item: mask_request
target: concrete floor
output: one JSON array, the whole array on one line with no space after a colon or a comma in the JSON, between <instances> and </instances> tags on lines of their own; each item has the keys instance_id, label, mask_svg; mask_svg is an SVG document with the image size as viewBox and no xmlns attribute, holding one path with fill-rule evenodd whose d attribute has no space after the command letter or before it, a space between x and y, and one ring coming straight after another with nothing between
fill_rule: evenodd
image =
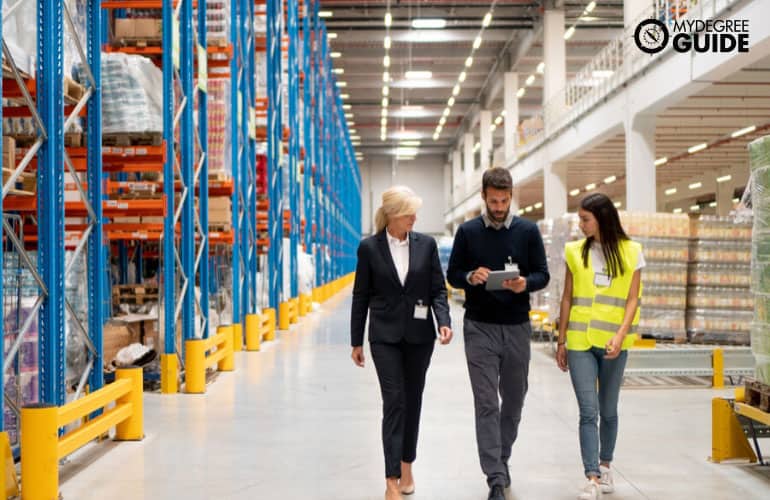
<instances>
[{"instance_id":1,"label":"concrete floor","mask_svg":"<svg viewBox=\"0 0 770 500\"><path fill-rule=\"evenodd\" d=\"M384 488L380 431L381 405L376 375L367 349L367 368L358 370L349 359L349 289L271 343L264 344L261 353L237 353L237 371L220 375L203 396L146 394L145 401L145 441L137 443L104 443L88 447L71 458L62 469L62 492L65 499L205 499L382 500ZM767 468L742 465L713 465L706 460L710 452L710 401L713 396L727 393L706 389L625 389L621 396L621 429L615 457L617 492L605 498L627 499L770 499L770 475ZM461 307L452 304L457 336L451 345L436 348L427 381L418 454L414 500L485 500L487 491L476 453L471 393L464 358L461 330ZM577 436L577 408L568 375L561 373L542 345L534 346L529 391L519 438L511 459L513 483L508 498L522 500L573 500L583 480Z\"/></svg>"}]
</instances>

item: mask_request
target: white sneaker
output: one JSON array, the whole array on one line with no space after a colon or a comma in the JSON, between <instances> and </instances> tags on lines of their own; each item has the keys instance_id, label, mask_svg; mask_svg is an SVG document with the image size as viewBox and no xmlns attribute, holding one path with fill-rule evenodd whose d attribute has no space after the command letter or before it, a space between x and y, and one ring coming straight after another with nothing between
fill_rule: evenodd
<instances>
[{"instance_id":1,"label":"white sneaker","mask_svg":"<svg viewBox=\"0 0 770 500\"><path fill-rule=\"evenodd\" d=\"M589 480L580 493L577 498L580 500L598 500L602 499L602 490L599 484L593 481Z\"/></svg>"},{"instance_id":2,"label":"white sneaker","mask_svg":"<svg viewBox=\"0 0 770 500\"><path fill-rule=\"evenodd\" d=\"M601 474L600 481L601 489L603 493L614 493L614 481L612 472L610 468L602 466L600 466L600 470Z\"/></svg>"}]
</instances>

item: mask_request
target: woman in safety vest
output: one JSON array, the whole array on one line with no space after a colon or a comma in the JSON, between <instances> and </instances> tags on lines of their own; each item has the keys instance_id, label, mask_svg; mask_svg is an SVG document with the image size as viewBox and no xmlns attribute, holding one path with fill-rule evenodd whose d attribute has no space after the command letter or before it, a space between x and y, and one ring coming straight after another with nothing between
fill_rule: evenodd
<instances>
[{"instance_id":1,"label":"woman in safety vest","mask_svg":"<svg viewBox=\"0 0 770 500\"><path fill-rule=\"evenodd\" d=\"M563 296L561 302L557 356L558 366L564 371L569 370L580 411L579 434L582 459L588 483L577 498L584 500L595 500L615 490L610 467L615 446L618 428L617 406L629 347L633 344L639 319L639 307L641 295L640 271L645 265L641 245L630 240L623 229L616 208L606 195L597 193L588 196L582 200L579 211L580 227L586 239L567 243L565 249L566 270Z\"/></svg>"}]
</instances>

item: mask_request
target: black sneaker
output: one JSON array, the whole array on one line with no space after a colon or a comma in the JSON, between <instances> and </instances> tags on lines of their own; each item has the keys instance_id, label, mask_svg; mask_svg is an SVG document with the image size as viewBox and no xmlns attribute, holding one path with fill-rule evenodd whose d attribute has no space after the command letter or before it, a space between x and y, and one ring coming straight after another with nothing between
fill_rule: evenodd
<instances>
[{"instance_id":1,"label":"black sneaker","mask_svg":"<svg viewBox=\"0 0 770 500\"><path fill-rule=\"evenodd\" d=\"M500 485L493 485L490 489L488 500L505 500L504 491L503 487Z\"/></svg>"}]
</instances>

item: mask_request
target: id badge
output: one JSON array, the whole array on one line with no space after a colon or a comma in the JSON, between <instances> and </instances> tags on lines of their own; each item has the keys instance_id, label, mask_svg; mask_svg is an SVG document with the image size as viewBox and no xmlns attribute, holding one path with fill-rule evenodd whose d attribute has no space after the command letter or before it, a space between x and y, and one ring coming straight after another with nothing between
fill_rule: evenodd
<instances>
[{"instance_id":1,"label":"id badge","mask_svg":"<svg viewBox=\"0 0 770 500\"><path fill-rule=\"evenodd\" d=\"M415 307L414 314L414 319L424 320L428 320L428 307L423 305L421 300Z\"/></svg>"},{"instance_id":2,"label":"id badge","mask_svg":"<svg viewBox=\"0 0 770 500\"><path fill-rule=\"evenodd\" d=\"M507 263L505 264L505 268L504 270L509 272L514 271L519 271L518 265L514 263Z\"/></svg>"},{"instance_id":3,"label":"id badge","mask_svg":"<svg viewBox=\"0 0 770 500\"><path fill-rule=\"evenodd\" d=\"M609 287L611 284L612 278L607 274L595 272L594 281L594 285L600 287Z\"/></svg>"}]
</instances>

